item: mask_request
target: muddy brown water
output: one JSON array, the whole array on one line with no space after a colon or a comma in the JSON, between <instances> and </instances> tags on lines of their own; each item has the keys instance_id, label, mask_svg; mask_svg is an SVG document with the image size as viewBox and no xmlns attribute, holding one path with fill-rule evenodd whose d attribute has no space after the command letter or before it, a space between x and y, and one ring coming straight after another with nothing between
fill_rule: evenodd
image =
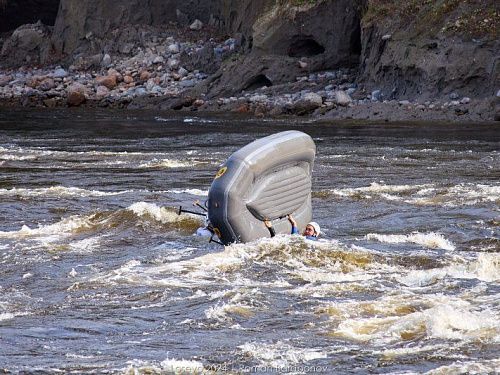
<instances>
[{"instance_id":1,"label":"muddy brown water","mask_svg":"<svg viewBox=\"0 0 500 375\"><path fill-rule=\"evenodd\" d=\"M499 223L500 185L499 126L494 124L387 124L348 122L323 123L294 120L256 120L229 115L205 116L151 112L0 110L0 369L13 372L38 373L72 372L77 373L329 373L493 373L499 369L500 316L499 301L500 286ZM311 243L298 236L285 236L223 247L193 235L202 222L199 216L177 215L177 206L191 207L194 200L204 201L214 174L231 153L257 138L292 128L311 134L318 148L313 177L313 211L324 232L321 241Z\"/></svg>"}]
</instances>

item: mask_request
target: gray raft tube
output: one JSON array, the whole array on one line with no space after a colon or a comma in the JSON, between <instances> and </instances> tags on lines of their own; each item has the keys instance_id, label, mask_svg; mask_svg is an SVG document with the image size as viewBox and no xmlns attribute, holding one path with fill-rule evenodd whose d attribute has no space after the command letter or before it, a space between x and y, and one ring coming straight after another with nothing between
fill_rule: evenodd
<instances>
[{"instance_id":1,"label":"gray raft tube","mask_svg":"<svg viewBox=\"0 0 500 375\"><path fill-rule=\"evenodd\" d=\"M250 242L263 237L271 237L264 220L270 220L277 234L291 234L291 226L286 215L293 214L299 228L303 228L312 218L311 195L311 180L316 148L311 136L299 131L286 131L256 140L232 154L217 173L208 193L208 217L222 243Z\"/></svg>"}]
</instances>

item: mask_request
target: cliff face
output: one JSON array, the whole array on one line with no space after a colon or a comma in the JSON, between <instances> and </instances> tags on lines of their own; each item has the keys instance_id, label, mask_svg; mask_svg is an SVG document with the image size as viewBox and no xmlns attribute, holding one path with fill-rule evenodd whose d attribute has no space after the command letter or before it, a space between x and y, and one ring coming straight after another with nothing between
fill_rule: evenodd
<instances>
[{"instance_id":1,"label":"cliff face","mask_svg":"<svg viewBox=\"0 0 500 375\"><path fill-rule=\"evenodd\" d=\"M232 95L244 90L253 90L263 86L270 86L296 80L297 76L320 70L327 70L342 67L357 67L361 51L360 19L363 1L337 0L335 1L322 1L296 6L287 1L277 3L259 16L253 24L251 33L252 47L248 54L235 61L227 63L204 90L211 97L222 95Z\"/></svg>"},{"instance_id":2,"label":"cliff face","mask_svg":"<svg viewBox=\"0 0 500 375\"><path fill-rule=\"evenodd\" d=\"M130 40L140 40L142 31L133 25L146 25L154 31L154 27L168 27L179 30L189 30L189 25L197 18L204 23L203 35L207 39L216 34L235 37L240 47L239 55L223 62L222 68L194 93L215 97L294 81L296 77L317 71L350 67L358 70L358 82L368 95L373 90L379 91L379 99L429 97L449 94L458 91L463 95L486 97L494 95L500 87L500 44L498 34L500 11L499 1L447 0L432 2L421 0L410 0L403 2L388 0L119 0L112 1L94 0L62 0L58 1L9 0L5 9L0 11L0 24L5 28L18 24L6 22L14 11L32 20L35 14L54 14L54 8L59 7L53 29L40 24L21 27L4 41L0 57L0 66L62 62L69 65L81 57L94 54L115 53L127 54L131 50L125 47ZM32 7L17 11L20 5L30 3ZM54 18L42 18L49 26Z\"/></svg>"},{"instance_id":3,"label":"cliff face","mask_svg":"<svg viewBox=\"0 0 500 375\"><path fill-rule=\"evenodd\" d=\"M69 55L77 49L96 53L103 44L98 42L104 40L112 30L122 27L133 25L144 25L159 26L174 23L181 27L186 27L197 18L215 30L226 33L241 33L247 35L256 17L274 2L270 0L167 0L118 0L114 1L88 0L83 2L78 0L62 0L52 39L57 51L65 55ZM92 45L91 40L98 41Z\"/></svg>"},{"instance_id":4,"label":"cliff face","mask_svg":"<svg viewBox=\"0 0 500 375\"><path fill-rule=\"evenodd\" d=\"M450 94L456 92L463 96L482 97L493 96L500 87L500 42L498 36L498 29L500 22L500 5L497 1L483 0L480 5L474 1L445 0L438 2L411 1L384 9L392 14L387 15L383 12L384 8L368 9L362 22L362 51L360 63L360 81L369 89L379 89L384 98L424 98ZM370 0L371 3L381 3L381 0ZM372 14L377 11L383 14Z\"/></svg>"}]
</instances>

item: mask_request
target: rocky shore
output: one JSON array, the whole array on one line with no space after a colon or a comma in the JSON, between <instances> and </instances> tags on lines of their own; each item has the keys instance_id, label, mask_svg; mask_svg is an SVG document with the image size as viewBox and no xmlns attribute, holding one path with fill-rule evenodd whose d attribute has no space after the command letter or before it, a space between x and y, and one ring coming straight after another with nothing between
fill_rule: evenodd
<instances>
[{"instance_id":1,"label":"rocky shore","mask_svg":"<svg viewBox=\"0 0 500 375\"><path fill-rule=\"evenodd\" d=\"M351 48L365 56L363 65L352 64L352 50L333 65L324 62L334 54L315 41L322 38L292 40L286 56L282 58L278 56L268 61L269 49L276 48L276 42L254 38L254 48L249 52L248 41L243 33L230 35L196 18L187 24L121 26L107 32L105 37L98 38L93 32L88 32L84 39L89 47L77 49L69 60L50 62L46 40L51 31L40 22L22 26L0 40L2 56L20 55L10 60L21 62L17 64L0 64L0 106L49 107L100 107L210 112L238 112L260 117L285 116L289 115L328 119L363 119L389 121L412 120L479 121L500 121L500 88L492 95L484 95L482 91L466 89L467 84L458 85L454 82L438 92L432 87L411 89L415 85L426 85L410 75L394 81L390 87L385 80L377 85L377 79L366 80L367 65L372 58L378 61L385 56L379 49L378 55L373 58L373 44ZM390 34L384 34L376 41L386 49L389 42L397 46L399 42ZM257 34L258 27L268 31L269 25L256 22ZM399 89L404 79L417 81ZM373 31L370 27L365 33L368 39L373 38ZM341 47L350 43L341 40L334 43ZM464 79L477 76L473 71L469 76L462 74ZM461 72L450 70L455 76ZM316 33L326 32L320 28ZM314 19L307 21L314 24Z\"/></svg>"}]
</instances>

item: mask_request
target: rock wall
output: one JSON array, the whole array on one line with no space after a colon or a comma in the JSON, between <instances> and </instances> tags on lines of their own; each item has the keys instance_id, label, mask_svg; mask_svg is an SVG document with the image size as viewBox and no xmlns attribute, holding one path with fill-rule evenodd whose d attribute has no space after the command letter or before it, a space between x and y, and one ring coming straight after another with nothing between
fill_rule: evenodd
<instances>
[{"instance_id":1,"label":"rock wall","mask_svg":"<svg viewBox=\"0 0 500 375\"><path fill-rule=\"evenodd\" d=\"M497 2L485 0L481 6L473 2L430 2L418 9L414 15L405 20L395 15L372 20L362 20L362 47L359 80L368 90L380 90L381 99L402 98L411 100L417 98L423 99L441 96L469 96L473 98L483 98L494 96L500 87L500 39L498 33L500 9ZM447 5L448 11L443 11Z\"/></svg>"},{"instance_id":2,"label":"rock wall","mask_svg":"<svg viewBox=\"0 0 500 375\"><path fill-rule=\"evenodd\" d=\"M259 87L276 85L295 80L297 76L320 70L327 70L342 67L354 67L358 66L361 50L361 37L360 22L364 0L328 0L296 6L287 1L279 1L258 17L252 27L250 52L242 58L224 65L219 73L204 89L209 97L233 95L244 90L254 90Z\"/></svg>"},{"instance_id":3,"label":"rock wall","mask_svg":"<svg viewBox=\"0 0 500 375\"><path fill-rule=\"evenodd\" d=\"M91 44L90 39L98 40L106 37L111 30L121 27L139 24L157 26L172 23L185 27L197 19L221 32L247 34L256 17L270 4L275 2L271 0L149 0L117 0L113 1L91 0L82 1L78 0L62 0L52 39L56 50L66 56L72 54L77 48L84 51L99 48L99 44Z\"/></svg>"}]
</instances>

